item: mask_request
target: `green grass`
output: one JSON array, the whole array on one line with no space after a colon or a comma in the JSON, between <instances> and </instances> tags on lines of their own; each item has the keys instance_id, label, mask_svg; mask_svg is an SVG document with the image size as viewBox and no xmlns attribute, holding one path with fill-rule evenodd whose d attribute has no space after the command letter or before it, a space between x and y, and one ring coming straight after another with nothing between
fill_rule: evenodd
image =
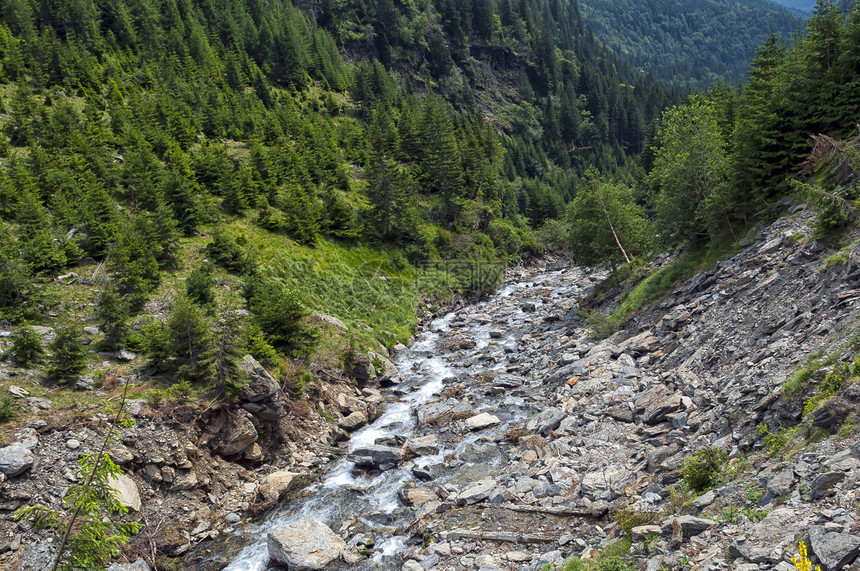
<instances>
[{"instance_id":1,"label":"green grass","mask_svg":"<svg viewBox=\"0 0 860 571\"><path fill-rule=\"evenodd\" d=\"M440 268L416 269L394 248L375 248L365 245L352 245L321 237L315 247L301 246L283 236L262 230L241 219L222 227L235 237L243 236L266 272L300 293L303 301L311 311L333 315L345 323L359 339L367 333L388 348L397 342L405 343L417 327L417 309L422 293L433 298L450 299L460 287L456 277ZM368 333L361 323L368 326L374 331Z\"/></svg>"},{"instance_id":2,"label":"green grass","mask_svg":"<svg viewBox=\"0 0 860 571\"><path fill-rule=\"evenodd\" d=\"M720 247L713 248L703 247L689 248L670 264L647 277L628 293L613 313L613 317L620 318L626 317L653 301L663 297L672 291L678 283L697 274L714 268L718 262L729 258L738 252L738 248L736 242Z\"/></svg>"},{"instance_id":3,"label":"green grass","mask_svg":"<svg viewBox=\"0 0 860 571\"><path fill-rule=\"evenodd\" d=\"M737 243L729 243L715 247L700 246L691 246L667 266L646 277L623 297L621 302L611 315L606 315L596 311L585 312L584 317L593 337L598 338L608 337L624 324L631 315L650 303L666 296L682 281L703 272L714 268L718 262L732 257L738 250Z\"/></svg>"}]
</instances>

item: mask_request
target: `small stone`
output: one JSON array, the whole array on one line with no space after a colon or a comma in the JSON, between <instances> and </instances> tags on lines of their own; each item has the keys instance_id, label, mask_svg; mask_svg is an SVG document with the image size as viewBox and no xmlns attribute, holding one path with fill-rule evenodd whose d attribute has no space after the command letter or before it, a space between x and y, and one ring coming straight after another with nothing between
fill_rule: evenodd
<instances>
[{"instance_id":1,"label":"small stone","mask_svg":"<svg viewBox=\"0 0 860 571\"><path fill-rule=\"evenodd\" d=\"M712 490L694 499L693 502L694 507L701 509L710 505L713 504L716 499L716 492Z\"/></svg>"},{"instance_id":2,"label":"small stone","mask_svg":"<svg viewBox=\"0 0 860 571\"><path fill-rule=\"evenodd\" d=\"M491 330L489 333L490 337L494 339L498 339L504 336L504 331L500 330Z\"/></svg>"},{"instance_id":3,"label":"small stone","mask_svg":"<svg viewBox=\"0 0 860 571\"><path fill-rule=\"evenodd\" d=\"M70 439L65 442L67 448L71 450L76 450L80 448L81 447L81 443L79 440L75 439Z\"/></svg>"},{"instance_id":4,"label":"small stone","mask_svg":"<svg viewBox=\"0 0 860 571\"><path fill-rule=\"evenodd\" d=\"M139 558L133 563L114 563L107 568L107 571L151 571L151 569L147 563L141 558Z\"/></svg>"},{"instance_id":5,"label":"small stone","mask_svg":"<svg viewBox=\"0 0 860 571\"><path fill-rule=\"evenodd\" d=\"M130 361L134 360L137 356L134 352L129 351L125 349L121 349L115 353L115 358L120 361Z\"/></svg>"},{"instance_id":6,"label":"small stone","mask_svg":"<svg viewBox=\"0 0 860 571\"><path fill-rule=\"evenodd\" d=\"M499 418L489 413L481 413L465 420L467 429L474 431L497 425L501 422Z\"/></svg>"},{"instance_id":7,"label":"small stone","mask_svg":"<svg viewBox=\"0 0 860 571\"><path fill-rule=\"evenodd\" d=\"M11 385L8 390L11 395L17 398L23 398L29 396L30 393L26 390L22 388L15 385Z\"/></svg>"}]
</instances>

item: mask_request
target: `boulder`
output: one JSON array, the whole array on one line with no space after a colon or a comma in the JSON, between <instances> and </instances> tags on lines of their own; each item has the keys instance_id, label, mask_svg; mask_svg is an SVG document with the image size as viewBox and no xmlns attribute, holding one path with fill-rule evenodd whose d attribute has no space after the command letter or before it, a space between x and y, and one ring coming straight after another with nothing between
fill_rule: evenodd
<instances>
[{"instance_id":1,"label":"boulder","mask_svg":"<svg viewBox=\"0 0 860 571\"><path fill-rule=\"evenodd\" d=\"M370 352L368 354L368 358L372 364L380 381L386 381L393 378L398 374L399 370L386 356L376 353Z\"/></svg>"},{"instance_id":2,"label":"boulder","mask_svg":"<svg viewBox=\"0 0 860 571\"><path fill-rule=\"evenodd\" d=\"M779 472L770 478L767 483L767 490L773 495L778 497L788 494L791 490L794 483L794 475L792 470L787 468Z\"/></svg>"},{"instance_id":3,"label":"boulder","mask_svg":"<svg viewBox=\"0 0 860 571\"><path fill-rule=\"evenodd\" d=\"M368 419L365 413L361 411L355 411L343 418L339 422L339 426L348 432L351 432L362 427L368 423Z\"/></svg>"},{"instance_id":4,"label":"boulder","mask_svg":"<svg viewBox=\"0 0 860 571\"><path fill-rule=\"evenodd\" d=\"M325 525L318 521L311 519L300 519L288 524L275 527L267 534L267 544L269 556L272 560L285 565L291 570L320 570L326 568L346 551L346 543Z\"/></svg>"},{"instance_id":5,"label":"boulder","mask_svg":"<svg viewBox=\"0 0 860 571\"><path fill-rule=\"evenodd\" d=\"M254 443L258 439L258 434L252 422L245 413L240 413L230 419L222 430L219 435L220 441L215 451L224 456L229 456L237 454L243 451Z\"/></svg>"},{"instance_id":6,"label":"boulder","mask_svg":"<svg viewBox=\"0 0 860 571\"><path fill-rule=\"evenodd\" d=\"M239 369L243 371L248 377L248 382L241 388L241 397L243 401L250 402L259 402L270 398L279 392L280 387L276 379L251 355L245 355L239 363Z\"/></svg>"},{"instance_id":7,"label":"boulder","mask_svg":"<svg viewBox=\"0 0 860 571\"><path fill-rule=\"evenodd\" d=\"M670 534L684 541L701 533L716 523L712 520L685 515L681 516L669 518L663 522L664 534Z\"/></svg>"},{"instance_id":8,"label":"boulder","mask_svg":"<svg viewBox=\"0 0 860 571\"><path fill-rule=\"evenodd\" d=\"M405 488L400 490L399 495L402 502L405 506L422 505L431 501L438 501L439 497L433 490L427 487L420 487L416 488Z\"/></svg>"},{"instance_id":9,"label":"boulder","mask_svg":"<svg viewBox=\"0 0 860 571\"><path fill-rule=\"evenodd\" d=\"M538 433L542 435L546 435L551 431L557 429L566 415L563 411L555 407L551 407L540 412L527 421L526 430Z\"/></svg>"},{"instance_id":10,"label":"boulder","mask_svg":"<svg viewBox=\"0 0 860 571\"><path fill-rule=\"evenodd\" d=\"M775 563L783 559L784 551L794 545L794 539L803 527L805 523L792 508L778 507L772 511L760 522L756 524L741 538L733 542L729 548L729 554L735 558L743 558L753 563Z\"/></svg>"},{"instance_id":11,"label":"boulder","mask_svg":"<svg viewBox=\"0 0 860 571\"><path fill-rule=\"evenodd\" d=\"M826 571L835 571L855 561L860 553L860 536L845 532L840 533L833 531L828 532L823 526L814 526L809 531L810 546L812 551L818 558Z\"/></svg>"},{"instance_id":12,"label":"boulder","mask_svg":"<svg viewBox=\"0 0 860 571\"><path fill-rule=\"evenodd\" d=\"M415 456L422 456L435 455L439 453L439 446L436 436L431 434L426 436L411 438L406 443L406 448L407 452Z\"/></svg>"},{"instance_id":13,"label":"boulder","mask_svg":"<svg viewBox=\"0 0 860 571\"><path fill-rule=\"evenodd\" d=\"M17 476L32 467L35 460L35 456L30 450L18 444L13 445L0 448L0 472L9 477Z\"/></svg>"},{"instance_id":14,"label":"boulder","mask_svg":"<svg viewBox=\"0 0 860 571\"><path fill-rule=\"evenodd\" d=\"M355 449L347 455L347 460L356 464L357 466L367 468L379 470L387 470L396 467L402 460L401 450L395 447L376 445L372 445Z\"/></svg>"},{"instance_id":15,"label":"boulder","mask_svg":"<svg viewBox=\"0 0 860 571\"><path fill-rule=\"evenodd\" d=\"M327 323L335 327L344 331L348 331L348 327L341 321L335 317L330 315L314 313L309 316L309 319Z\"/></svg>"},{"instance_id":16,"label":"boulder","mask_svg":"<svg viewBox=\"0 0 860 571\"><path fill-rule=\"evenodd\" d=\"M268 475L262 480L257 489L257 491L263 498L267 502L275 502L279 501L283 493L287 492L295 479L299 474L286 471L279 471Z\"/></svg>"},{"instance_id":17,"label":"boulder","mask_svg":"<svg viewBox=\"0 0 860 571\"><path fill-rule=\"evenodd\" d=\"M459 504L472 504L487 499L493 490L497 485L496 481L492 479L486 479L474 483L456 497Z\"/></svg>"},{"instance_id":18,"label":"boulder","mask_svg":"<svg viewBox=\"0 0 860 571\"><path fill-rule=\"evenodd\" d=\"M474 431L497 425L501 422L499 418L489 413L481 413L465 420L467 429Z\"/></svg>"},{"instance_id":19,"label":"boulder","mask_svg":"<svg viewBox=\"0 0 860 571\"><path fill-rule=\"evenodd\" d=\"M810 484L810 495L812 500L816 500L832 494L836 485L846 478L845 472L826 472L816 477Z\"/></svg>"},{"instance_id":20,"label":"boulder","mask_svg":"<svg viewBox=\"0 0 860 571\"><path fill-rule=\"evenodd\" d=\"M124 506L132 511L139 512L141 509L141 500L138 488L136 484L132 478L126 474L120 474L108 480L108 486L117 491L117 500Z\"/></svg>"},{"instance_id":21,"label":"boulder","mask_svg":"<svg viewBox=\"0 0 860 571\"><path fill-rule=\"evenodd\" d=\"M642 416L642 419L645 424L653 425L666 420L668 415L679 410L681 406L681 400L682 394L676 393L667 397L663 396L653 399L646 407Z\"/></svg>"}]
</instances>

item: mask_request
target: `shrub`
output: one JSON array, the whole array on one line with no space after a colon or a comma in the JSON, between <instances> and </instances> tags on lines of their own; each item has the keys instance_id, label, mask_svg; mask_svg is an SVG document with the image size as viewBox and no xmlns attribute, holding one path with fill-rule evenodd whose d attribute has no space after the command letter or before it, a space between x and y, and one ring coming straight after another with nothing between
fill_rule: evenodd
<instances>
[{"instance_id":1,"label":"shrub","mask_svg":"<svg viewBox=\"0 0 860 571\"><path fill-rule=\"evenodd\" d=\"M699 450L684 460L680 473L685 482L690 489L697 492L702 492L718 484L721 480L722 474L728 459L728 453L716 447L708 447Z\"/></svg>"},{"instance_id":2,"label":"shrub","mask_svg":"<svg viewBox=\"0 0 860 571\"><path fill-rule=\"evenodd\" d=\"M616 513L614 519L619 525L626 536L630 537L632 529L636 527L649 524L655 521L657 514L629 506Z\"/></svg>"},{"instance_id":3,"label":"shrub","mask_svg":"<svg viewBox=\"0 0 860 571\"><path fill-rule=\"evenodd\" d=\"M20 367L28 367L40 363L44 359L45 353L41 337L30 325L22 325L15 329L12 337L13 341L13 345L10 351L11 355Z\"/></svg>"}]
</instances>

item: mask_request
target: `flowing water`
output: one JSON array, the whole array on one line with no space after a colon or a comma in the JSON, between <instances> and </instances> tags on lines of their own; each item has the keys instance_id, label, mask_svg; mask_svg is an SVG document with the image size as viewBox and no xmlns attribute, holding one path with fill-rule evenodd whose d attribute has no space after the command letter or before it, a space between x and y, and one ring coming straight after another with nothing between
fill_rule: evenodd
<instances>
[{"instance_id":1,"label":"flowing water","mask_svg":"<svg viewBox=\"0 0 860 571\"><path fill-rule=\"evenodd\" d=\"M416 430L415 410L438 397L448 378L470 374L505 371L512 352L490 338L491 329L521 325L542 312L551 311L552 299L569 295L577 282L573 272L563 270L534 276L530 281L508 285L487 301L436 320L404 350L397 353L395 361L403 380L395 392L400 401L388 404L386 411L370 425L352 435L349 450L373 444L381 437L409 438ZM391 559L406 545L407 536L398 533L412 523L413 513L403 507L397 494L407 482L414 480L413 467L441 464L446 454L461 449L479 437L471 435L441 448L439 455L418 457L391 470L354 476L352 463L343 458L326 475L323 481L312 488L309 495L286 506L263 521L242 531L243 535L253 538L226 568L230 571L262 571L268 562L266 535L269 529L304 517L321 521L337 532L345 521L359 520L372 530L375 537L374 555L357 566L370 568L395 562ZM438 345L454 330L475 340L473 349L447 354ZM463 312L491 315L492 321L463 319ZM518 307L526 300L537 305L537 314L525 313ZM538 285L553 290L550 297L532 295L531 290ZM484 399L477 409L500 404ZM507 403L516 407L516 399L508 397ZM444 477L433 482L437 486Z\"/></svg>"}]
</instances>

